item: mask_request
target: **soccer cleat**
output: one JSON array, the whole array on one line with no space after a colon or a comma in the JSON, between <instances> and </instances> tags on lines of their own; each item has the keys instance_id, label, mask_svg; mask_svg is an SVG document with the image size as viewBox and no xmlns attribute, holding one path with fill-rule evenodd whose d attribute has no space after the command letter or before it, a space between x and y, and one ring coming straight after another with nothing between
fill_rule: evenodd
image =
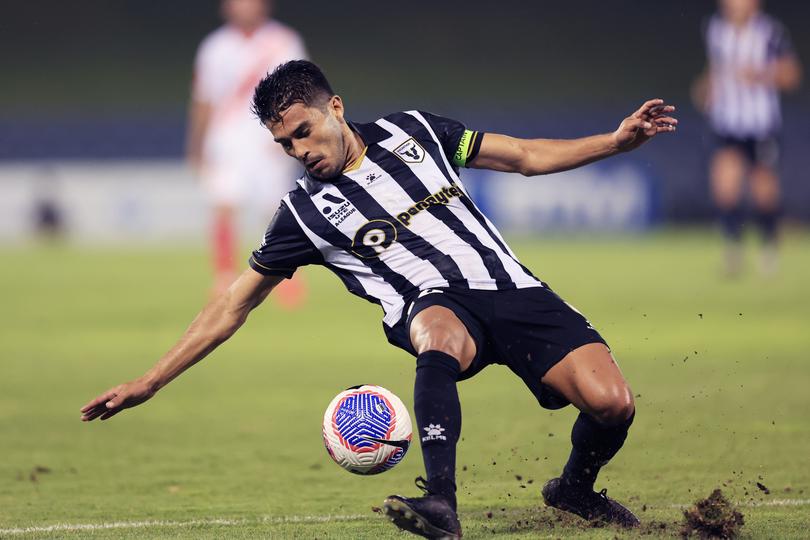
<instances>
[{"instance_id":1,"label":"soccer cleat","mask_svg":"<svg viewBox=\"0 0 810 540\"><path fill-rule=\"evenodd\" d=\"M591 490L581 490L564 485L561 478L555 478L548 481L541 490L546 505L568 512L573 513L587 520L601 521L626 527L634 527L640 524L638 518L628 509L619 503L607 497L607 490L603 489L598 493Z\"/></svg>"},{"instance_id":2,"label":"soccer cleat","mask_svg":"<svg viewBox=\"0 0 810 540\"><path fill-rule=\"evenodd\" d=\"M409 498L396 495L389 496L383 503L384 512L398 528L430 539L453 540L461 539L462 534L460 524L455 511L448 500L443 496L430 492L429 483L420 477L416 479L416 485L426 493L421 497Z\"/></svg>"}]
</instances>

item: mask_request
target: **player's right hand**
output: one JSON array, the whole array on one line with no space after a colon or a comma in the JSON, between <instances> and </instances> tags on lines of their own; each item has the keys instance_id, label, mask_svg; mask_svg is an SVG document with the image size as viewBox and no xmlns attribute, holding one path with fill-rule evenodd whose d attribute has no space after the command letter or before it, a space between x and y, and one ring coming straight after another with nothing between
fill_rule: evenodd
<instances>
[{"instance_id":1,"label":"player's right hand","mask_svg":"<svg viewBox=\"0 0 810 540\"><path fill-rule=\"evenodd\" d=\"M80 409L82 421L91 421L97 418L105 420L124 410L138 405L150 399L156 392L155 386L143 379L137 379L114 387L98 396L89 402Z\"/></svg>"}]
</instances>

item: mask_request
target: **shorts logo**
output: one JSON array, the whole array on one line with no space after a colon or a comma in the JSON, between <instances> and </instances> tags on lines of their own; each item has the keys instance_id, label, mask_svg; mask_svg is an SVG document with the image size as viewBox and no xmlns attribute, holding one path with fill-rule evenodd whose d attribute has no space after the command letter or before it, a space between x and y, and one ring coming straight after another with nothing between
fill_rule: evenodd
<instances>
[{"instance_id":1,"label":"shorts logo","mask_svg":"<svg viewBox=\"0 0 810 540\"><path fill-rule=\"evenodd\" d=\"M439 424L434 424L430 423L429 426L423 428L423 430L427 432L426 436L422 437L422 442L437 440L447 441L447 437L441 434L446 430Z\"/></svg>"},{"instance_id":2,"label":"shorts logo","mask_svg":"<svg viewBox=\"0 0 810 540\"><path fill-rule=\"evenodd\" d=\"M426 289L422 291L421 291L418 296L417 298L421 298L430 294L442 294L443 292L442 290L436 289Z\"/></svg>"},{"instance_id":3,"label":"shorts logo","mask_svg":"<svg viewBox=\"0 0 810 540\"><path fill-rule=\"evenodd\" d=\"M423 162L425 155L425 150L412 138L410 138L395 149L394 152L403 162L413 164Z\"/></svg>"}]
</instances>

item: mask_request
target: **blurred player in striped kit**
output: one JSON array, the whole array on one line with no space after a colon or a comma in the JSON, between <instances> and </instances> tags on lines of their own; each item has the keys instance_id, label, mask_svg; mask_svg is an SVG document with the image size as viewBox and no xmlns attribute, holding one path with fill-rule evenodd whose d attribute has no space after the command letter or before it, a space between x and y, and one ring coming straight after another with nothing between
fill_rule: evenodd
<instances>
[{"instance_id":1,"label":"blurred player in striped kit","mask_svg":"<svg viewBox=\"0 0 810 540\"><path fill-rule=\"evenodd\" d=\"M745 180L749 179L755 219L763 238L762 271L770 275L777 269L776 246L780 204L780 189L778 172L781 119L779 92L795 90L800 85L801 67L791 45L788 32L780 22L762 12L760 0L719 0L719 12L710 18L705 30L708 67L694 86L694 96L699 107L705 110L716 139L715 147L710 166L711 194L718 209L726 242L725 273L731 276L740 273L742 260L741 240L744 212Z\"/></svg>"},{"instance_id":2,"label":"blurred player in striped kit","mask_svg":"<svg viewBox=\"0 0 810 540\"><path fill-rule=\"evenodd\" d=\"M213 219L211 235L215 276L214 294L227 288L236 276L237 224L240 210L250 204L268 216L273 215L282 197L294 186L290 179L299 176L300 170L267 135L251 114L250 105L253 89L261 78L280 64L293 59L302 59L307 57L302 39L296 31L270 18L273 5L270 0L221 0L221 10L225 24L208 35L199 46L195 61L187 141L187 156L190 164L202 182L213 208ZM278 298L283 305L294 306L301 302L304 291L301 281L298 277L287 283Z\"/></svg>"}]
</instances>

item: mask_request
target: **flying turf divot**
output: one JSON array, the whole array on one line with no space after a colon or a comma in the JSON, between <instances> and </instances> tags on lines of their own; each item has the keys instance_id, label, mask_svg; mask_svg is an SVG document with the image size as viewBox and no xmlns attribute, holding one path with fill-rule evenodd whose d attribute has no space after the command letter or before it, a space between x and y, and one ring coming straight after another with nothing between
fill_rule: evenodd
<instances>
[{"instance_id":1,"label":"flying turf divot","mask_svg":"<svg viewBox=\"0 0 810 540\"><path fill-rule=\"evenodd\" d=\"M684 522L681 529L681 535L685 538L696 536L700 538L709 538L732 539L737 537L744 522L744 517L724 495L720 489L715 489L708 498L696 501L692 507L684 511Z\"/></svg>"}]
</instances>

